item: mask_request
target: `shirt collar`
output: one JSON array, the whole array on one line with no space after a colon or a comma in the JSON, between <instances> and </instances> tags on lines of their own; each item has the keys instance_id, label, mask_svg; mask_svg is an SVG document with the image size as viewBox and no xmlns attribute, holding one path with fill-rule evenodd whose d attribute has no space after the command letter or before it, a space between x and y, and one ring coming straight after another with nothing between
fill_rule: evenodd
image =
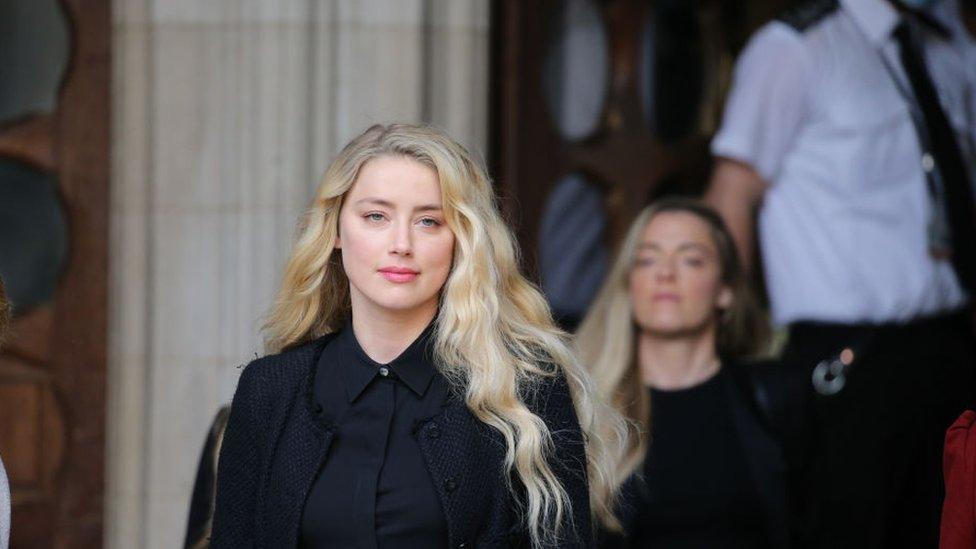
<instances>
[{"instance_id":1,"label":"shirt collar","mask_svg":"<svg viewBox=\"0 0 976 549\"><path fill-rule=\"evenodd\" d=\"M939 18L935 10L930 7L927 11L913 11L911 13L920 24L923 27L933 32L935 35L944 40L950 40L952 37L952 32L948 25Z\"/></svg>"},{"instance_id":2,"label":"shirt collar","mask_svg":"<svg viewBox=\"0 0 976 549\"><path fill-rule=\"evenodd\" d=\"M901 22L901 17L896 8L887 0L841 0L842 8L849 13L857 25L873 44L881 45L888 39L895 28Z\"/></svg>"},{"instance_id":3,"label":"shirt collar","mask_svg":"<svg viewBox=\"0 0 976 549\"><path fill-rule=\"evenodd\" d=\"M338 337L344 349L343 354L352 358L349 363L340 367L341 377L349 402L354 401L378 374L381 367L386 368L418 396L423 397L429 387L435 373L432 350L434 326L433 321L398 357L386 364L381 364L371 359L361 347L355 336L350 320L346 325Z\"/></svg>"},{"instance_id":4,"label":"shirt collar","mask_svg":"<svg viewBox=\"0 0 976 549\"><path fill-rule=\"evenodd\" d=\"M943 38L948 38L951 34L948 28L928 12L906 11L904 16L889 0L841 0L842 7L851 15L857 25L873 44L880 46L888 40L897 26L905 19L911 18L918 22L920 26Z\"/></svg>"}]
</instances>

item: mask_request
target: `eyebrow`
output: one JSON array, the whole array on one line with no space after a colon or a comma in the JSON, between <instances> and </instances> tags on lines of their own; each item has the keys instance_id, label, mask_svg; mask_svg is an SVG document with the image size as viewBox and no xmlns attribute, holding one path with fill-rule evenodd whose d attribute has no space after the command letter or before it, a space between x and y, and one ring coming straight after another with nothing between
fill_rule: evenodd
<instances>
[{"instance_id":1,"label":"eyebrow","mask_svg":"<svg viewBox=\"0 0 976 549\"><path fill-rule=\"evenodd\" d=\"M708 253L712 253L712 249L706 245L696 242L686 242L678 246L678 251L682 251L690 249L697 249ZM641 243L638 248L638 252L643 250L658 251L662 249L657 243Z\"/></svg>"},{"instance_id":2,"label":"eyebrow","mask_svg":"<svg viewBox=\"0 0 976 549\"><path fill-rule=\"evenodd\" d=\"M389 201L377 198L366 198L355 201L357 205L364 204L369 204L395 209L395 205ZM429 211L440 211L444 208L437 204L425 204L413 208L414 211L422 212Z\"/></svg>"}]
</instances>

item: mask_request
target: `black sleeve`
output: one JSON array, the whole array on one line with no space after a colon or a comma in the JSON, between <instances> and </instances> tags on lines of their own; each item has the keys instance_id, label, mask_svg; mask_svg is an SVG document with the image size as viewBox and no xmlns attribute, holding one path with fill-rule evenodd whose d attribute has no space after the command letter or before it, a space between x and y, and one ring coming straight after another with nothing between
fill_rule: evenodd
<instances>
[{"instance_id":1,"label":"black sleeve","mask_svg":"<svg viewBox=\"0 0 976 549\"><path fill-rule=\"evenodd\" d=\"M597 527L597 541L596 546L602 549L625 549L631 547L631 540L637 535L640 530L639 512L643 504L647 499L647 489L643 474L643 465L626 479L620 487L614 511L621 524L622 532L612 532L601 526Z\"/></svg>"},{"instance_id":2,"label":"black sleeve","mask_svg":"<svg viewBox=\"0 0 976 549\"><path fill-rule=\"evenodd\" d=\"M803 499L805 481L809 476L809 464L812 418L813 393L808 369L785 361L762 361L751 365L750 372L755 394L755 401L767 429L779 443L782 451L787 500L786 505L788 529L794 533L803 529L800 512L806 503Z\"/></svg>"},{"instance_id":3,"label":"black sleeve","mask_svg":"<svg viewBox=\"0 0 976 549\"><path fill-rule=\"evenodd\" d=\"M753 391L751 396L757 408L764 425L783 446L788 465L796 463L795 456L805 454L804 435L809 427L809 416L812 403L812 393L809 371L784 361L766 360L753 362L743 366L749 374L748 378Z\"/></svg>"},{"instance_id":4,"label":"black sleeve","mask_svg":"<svg viewBox=\"0 0 976 549\"><path fill-rule=\"evenodd\" d=\"M263 387L257 365L252 363L242 373L232 404L228 422L220 452L218 466L215 509L211 544L212 548L242 548L253 547L255 543L255 508L262 471L263 434L266 430L267 412L264 408Z\"/></svg>"},{"instance_id":5,"label":"black sleeve","mask_svg":"<svg viewBox=\"0 0 976 549\"><path fill-rule=\"evenodd\" d=\"M586 548L594 546L594 532L592 527L588 485L586 448L567 380L561 372L543 381L530 408L544 420L552 436L554 448L549 464L568 496L572 507L572 513L564 519L560 527L558 540L548 547L571 548Z\"/></svg>"}]
</instances>

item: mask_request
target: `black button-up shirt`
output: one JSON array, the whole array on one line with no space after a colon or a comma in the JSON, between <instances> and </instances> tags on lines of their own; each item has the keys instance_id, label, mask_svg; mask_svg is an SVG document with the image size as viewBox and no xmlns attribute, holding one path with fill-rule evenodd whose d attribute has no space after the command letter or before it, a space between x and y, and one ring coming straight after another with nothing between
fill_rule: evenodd
<instances>
[{"instance_id":1,"label":"black button-up shirt","mask_svg":"<svg viewBox=\"0 0 976 549\"><path fill-rule=\"evenodd\" d=\"M350 322L324 349L317 365L314 386L316 411L334 433L334 438L323 466L309 492L303 513L300 538L302 547L311 548L341 547L370 548L446 548L448 539L446 521L415 433L424 420L437 414L445 403L448 390L447 382L435 369L432 362L432 326L427 328L402 354L388 364L378 364L367 356L356 339Z\"/></svg>"}]
</instances>

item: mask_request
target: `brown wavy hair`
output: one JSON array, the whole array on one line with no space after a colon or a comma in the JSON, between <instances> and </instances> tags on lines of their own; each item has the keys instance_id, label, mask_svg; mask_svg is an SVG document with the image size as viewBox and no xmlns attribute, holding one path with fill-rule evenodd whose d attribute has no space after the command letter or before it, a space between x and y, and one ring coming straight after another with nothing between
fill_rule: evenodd
<instances>
[{"instance_id":1,"label":"brown wavy hair","mask_svg":"<svg viewBox=\"0 0 976 549\"><path fill-rule=\"evenodd\" d=\"M643 462L647 448L648 419L650 415L650 397L641 385L636 358L636 333L629 293L629 277L644 230L654 217L665 212L687 212L705 222L718 253L721 281L733 294L733 303L721 313L716 312L716 352L724 359L739 359L758 355L769 348L770 328L766 315L759 307L741 265L731 234L717 213L697 199L682 197L669 197L658 200L640 212L632 223L620 246L609 273L577 332L577 342L583 362L594 378L599 396L612 403L615 408L641 430L641 436L628 438L628 449L618 467L622 475L629 475Z\"/></svg>"}]
</instances>

